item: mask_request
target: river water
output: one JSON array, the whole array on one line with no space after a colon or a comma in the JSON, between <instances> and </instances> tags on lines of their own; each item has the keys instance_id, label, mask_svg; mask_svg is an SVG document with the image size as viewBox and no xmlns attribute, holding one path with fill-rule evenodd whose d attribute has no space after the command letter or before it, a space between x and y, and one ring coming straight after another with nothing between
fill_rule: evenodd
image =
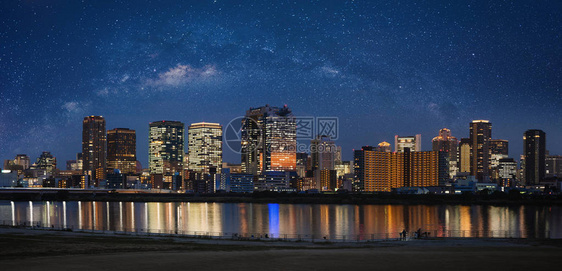
<instances>
[{"instance_id":1,"label":"river water","mask_svg":"<svg viewBox=\"0 0 562 271\"><path fill-rule=\"evenodd\" d=\"M396 238L402 230L406 230L410 233L420 229L432 236L475 237L562 238L562 208L558 206L527 206L505 207L474 205L470 206L458 205L346 205L324 204L267 204L245 203L133 202L95 202L77 201L25 202L0 201L0 222L5 225L38 225L43 227L64 228L103 231L116 231L189 234L219 236L266 236L270 237L346 239L361 238Z\"/></svg>"}]
</instances>

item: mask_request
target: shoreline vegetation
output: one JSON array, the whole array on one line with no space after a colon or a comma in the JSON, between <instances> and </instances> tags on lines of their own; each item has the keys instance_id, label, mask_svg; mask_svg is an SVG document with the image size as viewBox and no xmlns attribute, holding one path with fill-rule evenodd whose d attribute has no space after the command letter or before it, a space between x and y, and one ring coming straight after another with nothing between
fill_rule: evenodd
<instances>
[{"instance_id":1,"label":"shoreline vegetation","mask_svg":"<svg viewBox=\"0 0 562 271\"><path fill-rule=\"evenodd\" d=\"M116 201L137 202L206 202L229 203L271 203L294 204L349 204L360 205L364 204L383 205L395 204L408 205L438 205L442 204L465 205L562 205L562 195L523 195L516 191L512 193L495 192L491 194L474 194L470 193L449 195L426 194L422 195L411 195L388 193L376 193L372 194L360 193L324 194L311 194L267 192L256 192L249 194L234 194L229 193L207 194L161 193L136 193L102 190L90 190L86 191L74 190L47 190L0 190L0 200L25 201L107 201L112 202Z\"/></svg>"}]
</instances>

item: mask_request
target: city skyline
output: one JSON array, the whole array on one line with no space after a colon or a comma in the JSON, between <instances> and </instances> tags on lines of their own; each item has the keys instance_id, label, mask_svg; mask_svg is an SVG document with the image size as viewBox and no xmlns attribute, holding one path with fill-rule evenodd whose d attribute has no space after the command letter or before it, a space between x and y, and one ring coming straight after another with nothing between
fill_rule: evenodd
<instances>
[{"instance_id":1,"label":"city skyline","mask_svg":"<svg viewBox=\"0 0 562 271\"><path fill-rule=\"evenodd\" d=\"M383 143L388 143L383 141L378 144L361 144L356 148L349 150L349 160L344 149L342 156L342 160L349 161L353 161L353 152L360 149L365 146L376 146ZM233 160L223 160L223 162L228 163L238 164L242 163L240 158L240 154L233 151L227 147L222 151L226 152L230 152L234 154L231 158L234 157ZM138 152L139 144L145 144L146 146L150 146L150 140L141 138L136 140L135 141L137 156L143 157L143 154L139 155ZM422 144L420 151L431 151L433 148L433 138L429 139L425 138L426 142L428 139L430 143ZM140 162L143 168L149 168L149 158L146 154L146 159L142 160L139 158L135 160ZM520 156L525 155L524 151L519 154L514 154L510 151L507 156L518 161ZM58 158L60 162L58 168L63 170L63 165L67 162L75 161L76 156L74 159L64 160ZM420 133L413 136L400 136L395 133L394 138L412 138L419 137L423 138ZM108 128L106 130L106 134L110 132L110 131L122 129L129 130L136 132L137 130L130 128L121 128L117 127L112 129ZM547 141L545 151L548 151L550 155L560 155L562 154L553 152L548 148L551 141ZM149 127L152 123L169 122L178 122L182 123L181 121L171 120L163 120L159 121L153 121L149 122ZM186 154L189 152L187 136L184 140L184 153ZM47 152L51 153L53 156L58 157L53 151L47 150L42 150L36 157L40 157L42 153ZM445 129L451 134L451 130L446 127L441 128L434 134L439 136L442 130ZM18 155L26 155L32 159L34 156L24 152L22 153L18 153L13 156L17 159ZM94 117L101 117L104 121L105 126L107 121L103 116L91 116L85 116L84 120ZM498 141L508 141L510 140L500 139L494 136L489 140ZM310 144L309 140L299 139L297 136L297 141L307 144ZM392 152L396 152L395 145L390 144ZM202 123L213 123L206 121L195 123L189 123L192 125ZM9 159L14 159L11 157L0 157L3 161ZM460 137L459 144L458 155L461 155ZM488 120L473 120L479 122L488 122ZM187 133L188 127L184 128L186 135ZM466 138L462 136L462 139L469 139L469 134ZM340 142L334 139L334 141L337 145ZM306 153L311 154L309 147ZM522 140L520 145L524 145L524 140ZM542 130L540 129L526 129L529 130ZM219 122L215 124L222 126ZM226 144L223 139L222 144ZM314 136L323 136L318 134ZM513 142L509 145L513 146ZM510 137L509 135L504 138ZM294 116L297 118L300 116ZM148 131L151 129L145 129ZM431 138L431 135L427 136ZM79 153L83 153L80 150ZM234 118L235 121L237 118Z\"/></svg>"},{"instance_id":2,"label":"city skyline","mask_svg":"<svg viewBox=\"0 0 562 271\"><path fill-rule=\"evenodd\" d=\"M33 159L46 150L54 155L62 166L66 160L73 160L81 148L80 121L84 116L100 115L107 119L107 130L124 127L137 131L137 157L148 168L147 124L152 121L170 119L185 123L212 122L224 125L252 106L288 104L296 116L337 116L340 121L340 137L335 143L342 148L343 160L351 160L352 150L384 141L391 142L394 135L422 135L422 150L430 150L431 139L445 126L459 139L468 137L467 122L484 118L494 124L492 137L510 141L510 157L516 158L523 153L522 132L538 128L548 134L547 149L553 154L562 154L562 96L562 63L560 3L435 3L431 1L404 3L343 2L339 3L261 1L236 5L220 1L165 1L157 3L54 3L13 1L6 4L2 10L0 68L4 71L0 81L0 159L12 159L23 152ZM224 161L239 163L238 156L225 148Z\"/></svg>"}]
</instances>

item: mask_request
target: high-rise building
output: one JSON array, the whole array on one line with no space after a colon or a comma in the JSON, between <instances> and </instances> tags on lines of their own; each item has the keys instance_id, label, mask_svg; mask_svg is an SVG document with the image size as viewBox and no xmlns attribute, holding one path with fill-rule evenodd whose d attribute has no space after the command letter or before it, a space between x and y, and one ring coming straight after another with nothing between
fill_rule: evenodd
<instances>
[{"instance_id":1,"label":"high-rise building","mask_svg":"<svg viewBox=\"0 0 562 271\"><path fill-rule=\"evenodd\" d=\"M336 147L335 142L331 140L329 136L317 136L317 138L311 141L310 149L311 153L312 164L313 170L333 170L335 163L335 156L337 148Z\"/></svg>"},{"instance_id":2,"label":"high-rise building","mask_svg":"<svg viewBox=\"0 0 562 271\"><path fill-rule=\"evenodd\" d=\"M115 128L115 129L107 131L107 165L109 173L113 173L115 169L118 169L121 173L126 174L136 173L136 132L127 128Z\"/></svg>"},{"instance_id":3,"label":"high-rise building","mask_svg":"<svg viewBox=\"0 0 562 271\"><path fill-rule=\"evenodd\" d=\"M336 170L323 169L321 170L317 170L318 175L314 177L318 179L316 182L317 184L316 188L320 191L334 191L338 188L337 183L337 174Z\"/></svg>"},{"instance_id":4,"label":"high-rise building","mask_svg":"<svg viewBox=\"0 0 562 271\"><path fill-rule=\"evenodd\" d=\"M540 181L544 180L546 171L545 165L546 161L546 134L541 130L527 130L524 134L523 138L524 142L525 168L524 177L525 175L525 181L527 185L532 185L539 184Z\"/></svg>"},{"instance_id":5,"label":"high-rise building","mask_svg":"<svg viewBox=\"0 0 562 271\"><path fill-rule=\"evenodd\" d=\"M301 177L305 177L307 169L308 156L309 157L308 153L303 152L299 152L297 153L296 154L296 171L298 176Z\"/></svg>"},{"instance_id":6,"label":"high-rise building","mask_svg":"<svg viewBox=\"0 0 562 271\"><path fill-rule=\"evenodd\" d=\"M30 160L28 156L24 154L19 154L14 158L16 159L12 160L6 159L4 162L4 170L16 171L19 173L17 174L22 174L24 170L29 169L31 165Z\"/></svg>"},{"instance_id":7,"label":"high-rise building","mask_svg":"<svg viewBox=\"0 0 562 271\"><path fill-rule=\"evenodd\" d=\"M209 123L202 122L191 124L188 128L188 142L189 164L189 169L198 173L213 174L221 172L222 164L222 126L217 123Z\"/></svg>"},{"instance_id":8,"label":"high-rise building","mask_svg":"<svg viewBox=\"0 0 562 271\"><path fill-rule=\"evenodd\" d=\"M519 184L524 184L525 182L525 154L521 154L520 156L519 163L520 167L519 168L518 176L518 180L517 180Z\"/></svg>"},{"instance_id":9,"label":"high-rise building","mask_svg":"<svg viewBox=\"0 0 562 271\"><path fill-rule=\"evenodd\" d=\"M246 116L242 122L241 135L241 160L243 172L256 175L269 171L296 171L296 122L291 110L286 105L281 108L267 105L259 108L251 108L246 112Z\"/></svg>"},{"instance_id":10,"label":"high-rise building","mask_svg":"<svg viewBox=\"0 0 562 271\"><path fill-rule=\"evenodd\" d=\"M512 158L502 158L504 159L500 159L498 166L499 176L500 179L506 179L515 180L517 176L517 162Z\"/></svg>"},{"instance_id":11,"label":"high-rise building","mask_svg":"<svg viewBox=\"0 0 562 271\"><path fill-rule=\"evenodd\" d=\"M83 154L81 152L76 154L76 160L71 160L69 161L74 161L74 163L71 162L69 166L68 170L79 171L83 171L83 160L82 156Z\"/></svg>"},{"instance_id":12,"label":"high-rise building","mask_svg":"<svg viewBox=\"0 0 562 271\"><path fill-rule=\"evenodd\" d=\"M508 140L496 139L491 139L490 142L490 153L493 154L500 154L506 156L510 155L509 154L509 144Z\"/></svg>"},{"instance_id":13,"label":"high-rise building","mask_svg":"<svg viewBox=\"0 0 562 271\"><path fill-rule=\"evenodd\" d=\"M470 161L471 174L479 181L486 181L489 177L490 149L490 140L492 136L492 124L487 120L473 120L470 124L470 144L471 148Z\"/></svg>"},{"instance_id":14,"label":"high-rise building","mask_svg":"<svg viewBox=\"0 0 562 271\"><path fill-rule=\"evenodd\" d=\"M458 168L457 162L458 160L458 141L456 137L453 137L450 130L446 128L444 128L439 131L439 135L432 140L432 151L440 151L446 154L449 167L449 175L451 179L457 174Z\"/></svg>"},{"instance_id":15,"label":"high-rise building","mask_svg":"<svg viewBox=\"0 0 562 271\"><path fill-rule=\"evenodd\" d=\"M37 160L36 165L37 163L37 169L41 169L46 171L47 174L52 176L55 172L57 165L56 159L50 152L44 151L39 157Z\"/></svg>"},{"instance_id":16,"label":"high-rise building","mask_svg":"<svg viewBox=\"0 0 562 271\"><path fill-rule=\"evenodd\" d=\"M353 172L353 163L350 161L341 161L340 163L336 163L335 167L335 171L336 169L338 179L339 179L347 174L352 174Z\"/></svg>"},{"instance_id":17,"label":"high-rise building","mask_svg":"<svg viewBox=\"0 0 562 271\"><path fill-rule=\"evenodd\" d=\"M30 158L25 154L17 154L14 160L14 164L22 167L22 170L25 170L29 168L30 166Z\"/></svg>"},{"instance_id":18,"label":"high-rise building","mask_svg":"<svg viewBox=\"0 0 562 271\"><path fill-rule=\"evenodd\" d=\"M392 152L391 144L385 141L382 142L377 145L376 149L377 151L386 152Z\"/></svg>"},{"instance_id":19,"label":"high-rise building","mask_svg":"<svg viewBox=\"0 0 562 271\"><path fill-rule=\"evenodd\" d=\"M334 158L334 162L337 164L342 162L342 150L341 146L336 146L335 149L336 147Z\"/></svg>"},{"instance_id":20,"label":"high-rise building","mask_svg":"<svg viewBox=\"0 0 562 271\"><path fill-rule=\"evenodd\" d=\"M149 166L150 174L168 174L172 175L177 172L182 172L183 168L184 142L184 124L178 121L168 121L165 120L161 121L151 122L149 125Z\"/></svg>"},{"instance_id":21,"label":"high-rise building","mask_svg":"<svg viewBox=\"0 0 562 271\"><path fill-rule=\"evenodd\" d=\"M553 176L562 177L562 156L560 155L547 155L546 158L545 168L546 170L546 177L551 177Z\"/></svg>"},{"instance_id":22,"label":"high-rise building","mask_svg":"<svg viewBox=\"0 0 562 271\"><path fill-rule=\"evenodd\" d=\"M389 192L392 188L409 187L423 187L443 185L448 178L446 159L446 154L438 151L420 152L411 152L407 150L404 152L384 152L376 151L371 148L362 148L364 149L354 151L354 160L356 189L361 189L368 192L383 191Z\"/></svg>"},{"instance_id":23,"label":"high-rise building","mask_svg":"<svg viewBox=\"0 0 562 271\"><path fill-rule=\"evenodd\" d=\"M418 134L414 136L406 136L400 137L402 136L395 135L395 152L404 152L405 148L409 148L411 152L412 151L421 151L421 134Z\"/></svg>"},{"instance_id":24,"label":"high-rise building","mask_svg":"<svg viewBox=\"0 0 562 271\"><path fill-rule=\"evenodd\" d=\"M470 161L471 150L470 139L468 138L461 138L460 143L459 141L458 162L459 172L468 173L470 173Z\"/></svg>"},{"instance_id":25,"label":"high-rise building","mask_svg":"<svg viewBox=\"0 0 562 271\"><path fill-rule=\"evenodd\" d=\"M105 179L106 167L106 156L107 152L106 145L106 124L105 119L101 116L86 116L83 121L82 148L82 152L83 164L82 169L86 175L90 176L90 180L98 181ZM97 182L95 184L97 187Z\"/></svg>"},{"instance_id":26,"label":"high-rise building","mask_svg":"<svg viewBox=\"0 0 562 271\"><path fill-rule=\"evenodd\" d=\"M501 159L508 158L508 141L500 139L491 139L490 142L490 161L489 159L490 175L492 180L497 180L502 178L499 175L499 163Z\"/></svg>"}]
</instances>

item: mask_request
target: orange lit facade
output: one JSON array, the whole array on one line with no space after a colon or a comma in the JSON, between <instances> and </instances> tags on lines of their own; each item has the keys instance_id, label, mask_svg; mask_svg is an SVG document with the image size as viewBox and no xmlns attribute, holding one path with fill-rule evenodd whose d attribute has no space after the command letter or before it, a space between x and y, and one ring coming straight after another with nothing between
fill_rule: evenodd
<instances>
[{"instance_id":1,"label":"orange lit facade","mask_svg":"<svg viewBox=\"0 0 562 271\"><path fill-rule=\"evenodd\" d=\"M246 112L246 116L242 123L241 134L241 166L244 173L257 175L269 171L296 171L296 120L288 106L280 107L267 106L256 108L251 108Z\"/></svg>"},{"instance_id":2,"label":"orange lit facade","mask_svg":"<svg viewBox=\"0 0 562 271\"><path fill-rule=\"evenodd\" d=\"M445 154L438 152L439 151L393 153L376 151L367 149L355 150L355 178L364 192L390 192L393 188L408 187L421 187L438 186L440 182L447 179L447 167Z\"/></svg>"},{"instance_id":3,"label":"orange lit facade","mask_svg":"<svg viewBox=\"0 0 562 271\"><path fill-rule=\"evenodd\" d=\"M275 152L270 154L270 166L271 170L278 171L295 171L296 169L296 152L292 153Z\"/></svg>"},{"instance_id":4,"label":"orange lit facade","mask_svg":"<svg viewBox=\"0 0 562 271\"><path fill-rule=\"evenodd\" d=\"M411 162L411 175L409 184L403 184L406 186L414 187L418 187L439 186L439 152L435 151L429 151L425 152L410 152Z\"/></svg>"}]
</instances>

